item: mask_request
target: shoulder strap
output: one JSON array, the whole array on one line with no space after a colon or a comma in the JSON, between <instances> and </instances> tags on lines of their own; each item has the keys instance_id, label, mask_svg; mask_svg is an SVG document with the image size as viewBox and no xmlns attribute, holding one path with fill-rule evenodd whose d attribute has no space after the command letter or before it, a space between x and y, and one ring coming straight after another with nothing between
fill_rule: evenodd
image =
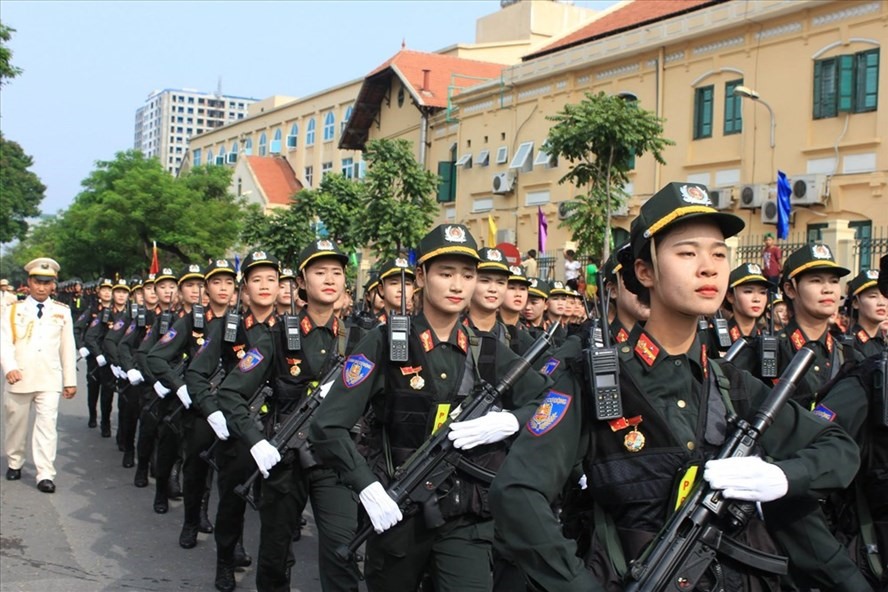
<instances>
[{"instance_id":1,"label":"shoulder strap","mask_svg":"<svg viewBox=\"0 0 888 592\"><path fill-rule=\"evenodd\" d=\"M731 394L732 382L726 374L720 364L712 363L708 365L712 371L714 377L720 393L723 399L728 412L736 416L736 412L730 395Z\"/></svg>"},{"instance_id":2,"label":"shoulder strap","mask_svg":"<svg viewBox=\"0 0 888 592\"><path fill-rule=\"evenodd\" d=\"M14 320L17 305L17 301L10 306L10 316L9 318L12 337L12 343L15 344L17 340L17 332Z\"/></svg>"}]
</instances>

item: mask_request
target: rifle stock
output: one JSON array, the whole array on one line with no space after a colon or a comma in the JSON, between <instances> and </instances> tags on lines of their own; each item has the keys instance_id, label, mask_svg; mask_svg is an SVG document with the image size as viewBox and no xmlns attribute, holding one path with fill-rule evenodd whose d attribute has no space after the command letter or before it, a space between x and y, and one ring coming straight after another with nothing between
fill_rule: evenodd
<instances>
[{"instance_id":1,"label":"rifle stock","mask_svg":"<svg viewBox=\"0 0 888 592\"><path fill-rule=\"evenodd\" d=\"M761 552L736 542L724 534L720 519L726 519L731 527L743 525L745 513L738 503L723 498L720 491L712 489L705 480L700 478L680 508L676 511L640 558L633 562L627 575L626 592L657 592L693 590L718 553L755 566L760 570L772 573L786 573L786 559ZM716 458L745 457L752 453L758 441L796 388L796 383L812 364L815 354L807 345L799 350L750 423L735 416L729 420L735 426Z\"/></svg>"},{"instance_id":2,"label":"rifle stock","mask_svg":"<svg viewBox=\"0 0 888 592\"><path fill-rule=\"evenodd\" d=\"M463 402L437 430L396 470L387 492L405 514L414 504L422 507L427 525L431 528L442 525L444 521L437 506L436 490L454 472L465 465L462 451L455 448L448 436L450 424L478 418L486 415L502 396L534 363L550 346L559 324L554 322L548 330L539 337L519 360L512 366L495 387L485 382L481 383L480 390ZM336 549L337 558L349 562L357 550L374 532L372 524L367 524L348 544Z\"/></svg>"}]
</instances>

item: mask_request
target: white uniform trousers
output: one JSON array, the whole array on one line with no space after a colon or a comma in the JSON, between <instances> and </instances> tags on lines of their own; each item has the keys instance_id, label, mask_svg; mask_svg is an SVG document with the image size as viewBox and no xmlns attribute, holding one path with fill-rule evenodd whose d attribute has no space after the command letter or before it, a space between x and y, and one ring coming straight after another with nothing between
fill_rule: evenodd
<instances>
[{"instance_id":1,"label":"white uniform trousers","mask_svg":"<svg viewBox=\"0 0 888 592\"><path fill-rule=\"evenodd\" d=\"M5 446L9 468L19 469L24 465L30 408L33 403L36 413L36 418L32 436L31 449L37 471L36 476L37 482L46 479L53 480L57 474L54 466L57 450L57 418L61 392L53 392L11 393L7 390L4 394L5 398L6 425Z\"/></svg>"}]
</instances>

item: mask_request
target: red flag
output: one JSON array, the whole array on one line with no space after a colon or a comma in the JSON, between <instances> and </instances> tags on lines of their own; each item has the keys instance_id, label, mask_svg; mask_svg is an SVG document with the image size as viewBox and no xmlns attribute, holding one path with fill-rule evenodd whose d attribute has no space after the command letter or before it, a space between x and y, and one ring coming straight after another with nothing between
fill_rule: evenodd
<instances>
[{"instance_id":1,"label":"red flag","mask_svg":"<svg viewBox=\"0 0 888 592\"><path fill-rule=\"evenodd\" d=\"M152 259L149 272L151 274L157 274L160 269L159 264L158 253L156 243L154 240L153 244Z\"/></svg>"}]
</instances>

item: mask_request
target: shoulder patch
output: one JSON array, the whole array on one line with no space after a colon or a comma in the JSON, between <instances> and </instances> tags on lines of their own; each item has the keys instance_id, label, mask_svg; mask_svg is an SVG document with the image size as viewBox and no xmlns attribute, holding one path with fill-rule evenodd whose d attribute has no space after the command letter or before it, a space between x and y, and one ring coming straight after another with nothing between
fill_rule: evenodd
<instances>
[{"instance_id":1,"label":"shoulder patch","mask_svg":"<svg viewBox=\"0 0 888 592\"><path fill-rule=\"evenodd\" d=\"M550 390L546 397L526 426L529 432L535 436L541 436L554 428L563 418L569 408L572 401L572 396L555 391Z\"/></svg>"},{"instance_id":2,"label":"shoulder patch","mask_svg":"<svg viewBox=\"0 0 888 592\"><path fill-rule=\"evenodd\" d=\"M127 329L125 333L125 337L129 335L135 330L136 326L136 322L134 321L132 322L131 322Z\"/></svg>"},{"instance_id":3,"label":"shoulder patch","mask_svg":"<svg viewBox=\"0 0 888 592\"><path fill-rule=\"evenodd\" d=\"M124 318L123 320L122 318L117 320L114 324L112 328L114 331L118 331L122 329L123 328L125 323Z\"/></svg>"},{"instance_id":4,"label":"shoulder patch","mask_svg":"<svg viewBox=\"0 0 888 592\"><path fill-rule=\"evenodd\" d=\"M151 335L153 327L149 325L146 329L145 335L143 337L143 341L147 341Z\"/></svg>"},{"instance_id":5,"label":"shoulder patch","mask_svg":"<svg viewBox=\"0 0 888 592\"><path fill-rule=\"evenodd\" d=\"M376 365L362 354L349 356L344 365L342 372L342 378L346 387L352 388L363 382L372 372Z\"/></svg>"},{"instance_id":6,"label":"shoulder patch","mask_svg":"<svg viewBox=\"0 0 888 592\"><path fill-rule=\"evenodd\" d=\"M97 325L99 322L99 318L97 317L93 319L90 324L89 327L93 327Z\"/></svg>"},{"instance_id":7,"label":"shoulder patch","mask_svg":"<svg viewBox=\"0 0 888 592\"><path fill-rule=\"evenodd\" d=\"M208 337L203 339L203 341L199 347L195 354L195 357L199 356L207 347L211 340L211 339L212 338Z\"/></svg>"},{"instance_id":8,"label":"shoulder patch","mask_svg":"<svg viewBox=\"0 0 888 592\"><path fill-rule=\"evenodd\" d=\"M89 309L85 309L79 316L77 320L79 322L85 320L88 316L90 312Z\"/></svg>"},{"instance_id":9,"label":"shoulder patch","mask_svg":"<svg viewBox=\"0 0 888 592\"><path fill-rule=\"evenodd\" d=\"M549 377L555 371L560 364L560 360L553 357L551 357L541 369L541 372Z\"/></svg>"},{"instance_id":10,"label":"shoulder patch","mask_svg":"<svg viewBox=\"0 0 888 592\"><path fill-rule=\"evenodd\" d=\"M158 341L159 344L166 344L173 340L171 339L176 338L177 332L174 328L170 328Z\"/></svg>"},{"instance_id":11,"label":"shoulder patch","mask_svg":"<svg viewBox=\"0 0 888 592\"><path fill-rule=\"evenodd\" d=\"M812 413L830 422L833 422L837 416L835 412L820 403L813 409Z\"/></svg>"},{"instance_id":12,"label":"shoulder patch","mask_svg":"<svg viewBox=\"0 0 888 592\"><path fill-rule=\"evenodd\" d=\"M264 357L256 348L251 348L240 361L238 365L238 370L243 373L246 373L251 371L263 361Z\"/></svg>"}]
</instances>

